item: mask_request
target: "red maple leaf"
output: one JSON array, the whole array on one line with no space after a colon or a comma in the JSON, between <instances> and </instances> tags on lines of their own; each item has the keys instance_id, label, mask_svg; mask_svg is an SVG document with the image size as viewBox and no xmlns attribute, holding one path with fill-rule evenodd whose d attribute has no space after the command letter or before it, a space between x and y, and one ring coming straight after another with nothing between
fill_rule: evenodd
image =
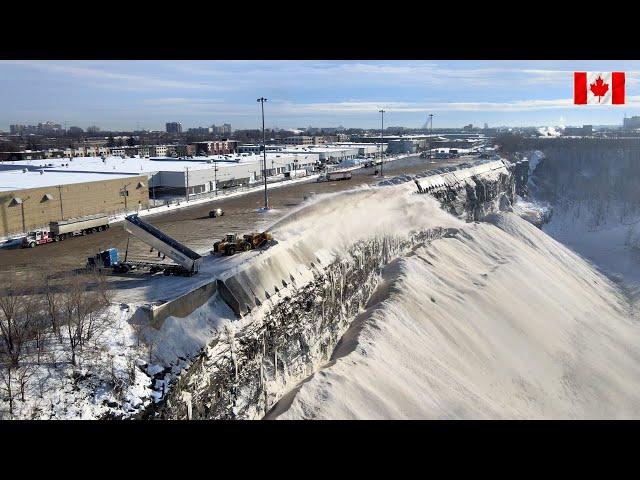
<instances>
[{"instance_id":1,"label":"red maple leaf","mask_svg":"<svg viewBox=\"0 0 640 480\"><path fill-rule=\"evenodd\" d=\"M602 96L606 94L609 88L608 84L604 83L603 79L599 76L593 84L590 84L590 89L594 95L598 97L598 101L600 102Z\"/></svg>"}]
</instances>

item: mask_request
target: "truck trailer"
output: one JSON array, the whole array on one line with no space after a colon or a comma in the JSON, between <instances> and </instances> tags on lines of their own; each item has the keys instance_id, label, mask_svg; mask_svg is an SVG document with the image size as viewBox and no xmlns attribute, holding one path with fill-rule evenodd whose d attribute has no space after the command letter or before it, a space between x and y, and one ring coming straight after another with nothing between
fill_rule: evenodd
<instances>
[{"instance_id":1,"label":"truck trailer","mask_svg":"<svg viewBox=\"0 0 640 480\"><path fill-rule=\"evenodd\" d=\"M352 173L349 171L332 171L334 172L329 172L319 177L317 181L319 182L328 181L333 181L348 180L352 178Z\"/></svg>"},{"instance_id":2,"label":"truck trailer","mask_svg":"<svg viewBox=\"0 0 640 480\"><path fill-rule=\"evenodd\" d=\"M109 218L107 215L100 214L49 222L49 230L41 229L29 232L22 240L22 248L28 247L32 248L42 244L61 241L74 236L86 235L103 231L109 228Z\"/></svg>"},{"instance_id":3,"label":"truck trailer","mask_svg":"<svg viewBox=\"0 0 640 480\"><path fill-rule=\"evenodd\" d=\"M55 241L64 239L70 236L86 235L92 233L100 232L109 228L109 217L106 215L93 215L79 218L73 218L61 221L50 222L50 229Z\"/></svg>"},{"instance_id":4,"label":"truck trailer","mask_svg":"<svg viewBox=\"0 0 640 480\"><path fill-rule=\"evenodd\" d=\"M165 265L157 264L152 268L157 271L163 270L166 275L179 275L190 276L197 273L203 261L203 257L179 242L165 234L155 227L141 220L138 215L130 215L124 218L124 229L159 252L167 256L176 262L176 265ZM119 264L126 268L126 261Z\"/></svg>"}]
</instances>

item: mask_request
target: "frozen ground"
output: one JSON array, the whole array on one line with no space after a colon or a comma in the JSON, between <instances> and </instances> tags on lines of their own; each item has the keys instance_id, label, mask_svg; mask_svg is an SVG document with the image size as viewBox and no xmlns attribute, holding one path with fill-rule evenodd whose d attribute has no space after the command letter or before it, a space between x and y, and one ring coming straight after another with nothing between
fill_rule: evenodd
<instances>
[{"instance_id":1,"label":"frozen ground","mask_svg":"<svg viewBox=\"0 0 640 480\"><path fill-rule=\"evenodd\" d=\"M538 229L511 213L492 216L492 223L469 224L456 237L440 239L402 260L401 272L388 297L363 325L355 350L319 372L301 386L289 409L278 418L350 419L355 418L640 418L640 327L622 291L586 261Z\"/></svg>"}]
</instances>

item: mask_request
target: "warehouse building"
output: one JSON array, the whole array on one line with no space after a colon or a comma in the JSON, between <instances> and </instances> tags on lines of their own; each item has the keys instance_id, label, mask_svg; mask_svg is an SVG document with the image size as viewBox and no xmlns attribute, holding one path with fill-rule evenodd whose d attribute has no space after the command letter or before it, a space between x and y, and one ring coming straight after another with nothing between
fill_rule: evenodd
<instances>
[{"instance_id":1,"label":"warehouse building","mask_svg":"<svg viewBox=\"0 0 640 480\"><path fill-rule=\"evenodd\" d=\"M307 155L309 154L316 155L320 164L336 164L347 160L356 159L359 154L359 148L351 146L318 145L300 146L267 145L266 148L269 156L269 152L275 153L275 152L286 155Z\"/></svg>"},{"instance_id":2,"label":"warehouse building","mask_svg":"<svg viewBox=\"0 0 640 480\"><path fill-rule=\"evenodd\" d=\"M262 155L241 154L216 155L215 156L186 158L160 157L143 158L97 157L23 161L15 164L7 163L0 165L0 175L3 169L29 169L35 171L42 171L46 174L92 174L137 176L142 174L145 178L145 185L152 198L156 199L164 195L194 195L241 186L249 185L262 179L263 161ZM319 156L308 152L297 152L290 154L279 152L267 152L267 176L281 175L288 171L302 169L313 171L318 166Z\"/></svg>"},{"instance_id":3,"label":"warehouse building","mask_svg":"<svg viewBox=\"0 0 640 480\"><path fill-rule=\"evenodd\" d=\"M382 144L378 143L376 144L362 143L351 143L341 142L330 145L331 147L344 148L354 148L358 149L358 157L368 157L372 156L379 155L381 150L386 153L388 146L387 142Z\"/></svg>"},{"instance_id":4,"label":"warehouse building","mask_svg":"<svg viewBox=\"0 0 640 480\"><path fill-rule=\"evenodd\" d=\"M57 172L24 168L9 168L4 164L0 174L0 238L18 234L31 230L48 227L49 222L95 214L114 214L148 207L149 200L147 175L94 173Z\"/></svg>"}]
</instances>

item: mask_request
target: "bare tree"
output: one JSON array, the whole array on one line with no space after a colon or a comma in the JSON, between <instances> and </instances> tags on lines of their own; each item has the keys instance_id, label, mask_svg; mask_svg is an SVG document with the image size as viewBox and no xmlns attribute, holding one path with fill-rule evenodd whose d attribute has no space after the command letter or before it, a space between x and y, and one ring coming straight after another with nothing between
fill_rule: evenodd
<instances>
[{"instance_id":1,"label":"bare tree","mask_svg":"<svg viewBox=\"0 0 640 480\"><path fill-rule=\"evenodd\" d=\"M99 320L103 317L104 311L107 305L106 296L98 289L91 290L88 276L78 274L71 277L62 296L61 309L67 341L70 351L72 365L77 366L77 352L81 351L85 342L93 337L99 326Z\"/></svg>"},{"instance_id":2,"label":"bare tree","mask_svg":"<svg viewBox=\"0 0 640 480\"><path fill-rule=\"evenodd\" d=\"M51 276L45 272L44 289L44 293L45 309L47 314L53 331L60 339L62 338L61 329L61 317L62 313L61 310L62 296L56 289L52 282Z\"/></svg>"},{"instance_id":3,"label":"bare tree","mask_svg":"<svg viewBox=\"0 0 640 480\"><path fill-rule=\"evenodd\" d=\"M21 401L24 402L26 398L25 395L26 388L30 379L36 372L33 364L25 363L16 369L16 379L19 385Z\"/></svg>"},{"instance_id":4,"label":"bare tree","mask_svg":"<svg viewBox=\"0 0 640 480\"><path fill-rule=\"evenodd\" d=\"M12 367L17 367L22 354L22 350L28 331L30 327L29 322L30 316L24 316L23 314L25 299L25 294L24 287L18 279L14 270L7 275L5 291L0 293L0 335L4 352Z\"/></svg>"},{"instance_id":5,"label":"bare tree","mask_svg":"<svg viewBox=\"0 0 640 480\"><path fill-rule=\"evenodd\" d=\"M13 413L14 398L13 381L14 368L9 359L5 357L4 361L0 365L0 386L5 394L9 404L9 413L12 417Z\"/></svg>"}]
</instances>

